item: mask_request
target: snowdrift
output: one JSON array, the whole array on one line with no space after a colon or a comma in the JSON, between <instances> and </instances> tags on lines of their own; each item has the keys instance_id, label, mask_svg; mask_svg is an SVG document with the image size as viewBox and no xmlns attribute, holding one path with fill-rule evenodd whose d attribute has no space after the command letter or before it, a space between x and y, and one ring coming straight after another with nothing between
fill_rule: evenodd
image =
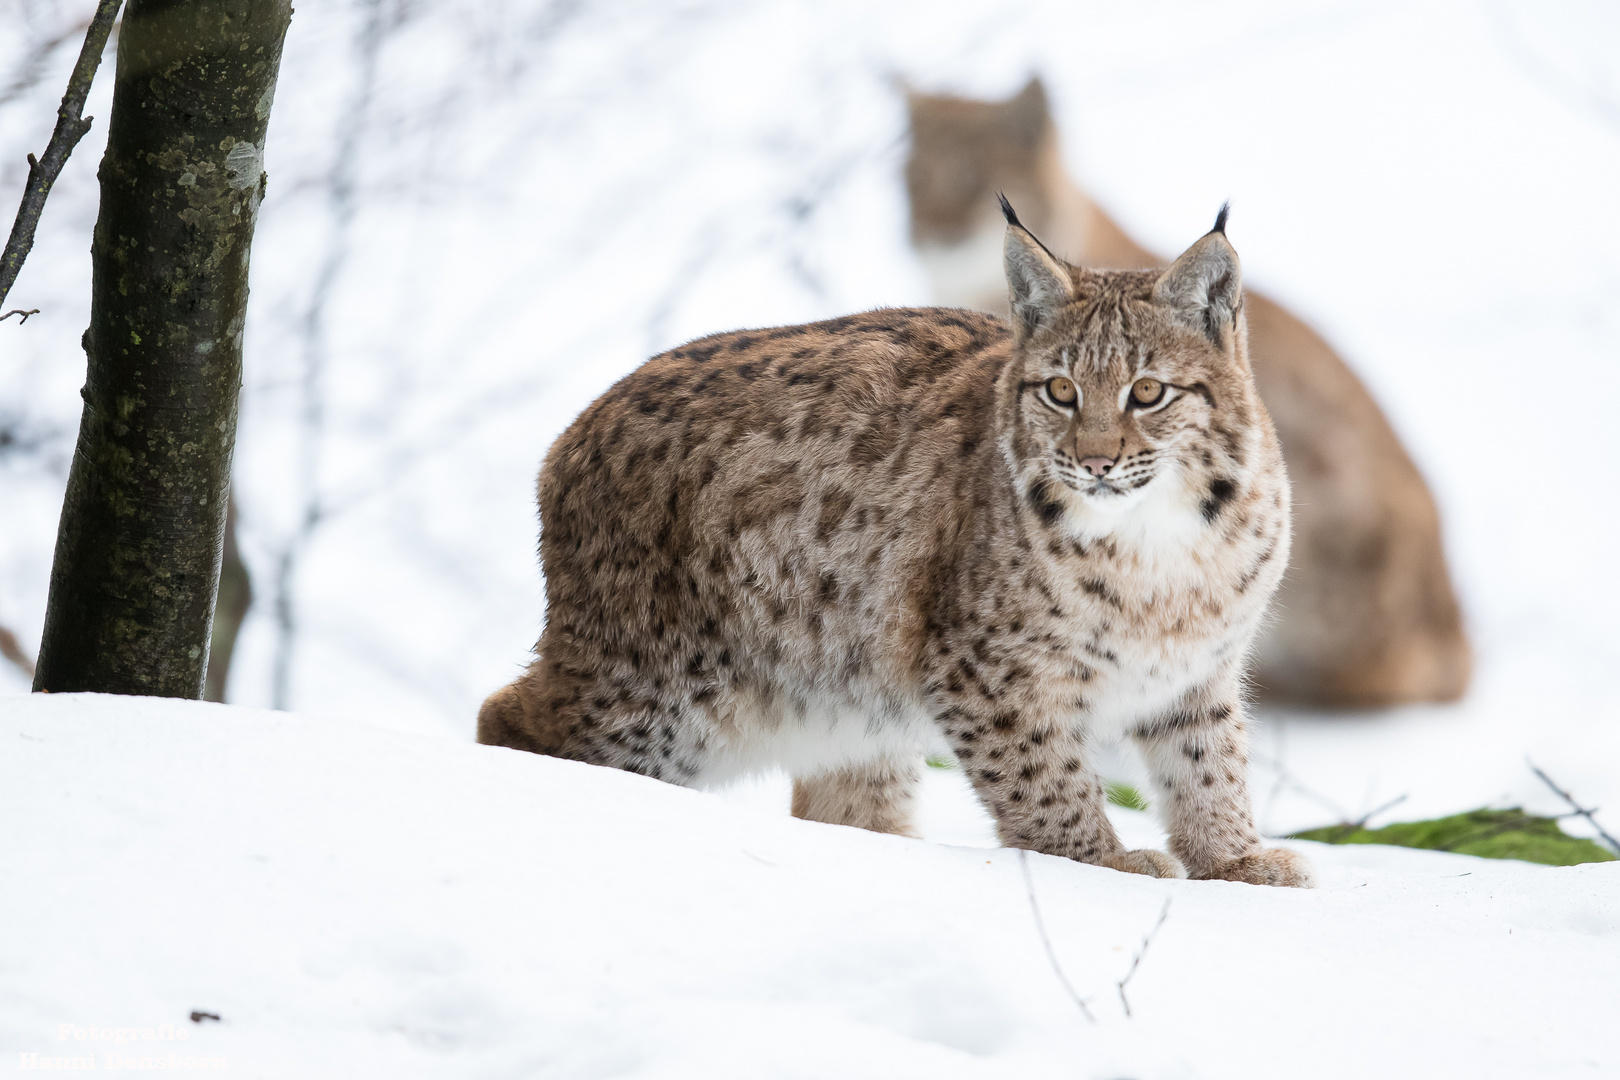
<instances>
[{"instance_id":1,"label":"snowdrift","mask_svg":"<svg viewBox=\"0 0 1620 1080\"><path fill-rule=\"evenodd\" d=\"M1620 1012L1620 862L1558 869L1409 850L1299 844L1318 864L1324 887L1312 892L1142 878L1033 854L986 848L951 846L810 823L620 772L347 722L196 703L83 695L0 697L0 738L10 767L1 795L0 1038L8 1071L50 1058L95 1054L98 1068L145 1057L226 1075L261 1077L1283 1077L1620 1075L1612 1021ZM1118 987L1168 900L1168 915L1123 991ZM1090 1020L1062 988L1053 962L1084 999ZM1152 830L1140 815L1119 811L1124 830ZM1050 957L1038 932L1032 896L1050 937Z\"/></svg>"}]
</instances>

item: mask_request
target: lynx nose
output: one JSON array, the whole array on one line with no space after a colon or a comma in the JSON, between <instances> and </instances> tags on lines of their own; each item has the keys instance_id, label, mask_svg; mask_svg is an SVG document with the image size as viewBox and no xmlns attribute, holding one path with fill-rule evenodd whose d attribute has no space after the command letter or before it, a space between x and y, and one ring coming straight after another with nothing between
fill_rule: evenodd
<instances>
[{"instance_id":1,"label":"lynx nose","mask_svg":"<svg viewBox=\"0 0 1620 1080\"><path fill-rule=\"evenodd\" d=\"M1096 456L1083 458L1080 462L1081 467L1088 471L1095 478L1099 478L1105 475L1115 462L1115 458Z\"/></svg>"}]
</instances>

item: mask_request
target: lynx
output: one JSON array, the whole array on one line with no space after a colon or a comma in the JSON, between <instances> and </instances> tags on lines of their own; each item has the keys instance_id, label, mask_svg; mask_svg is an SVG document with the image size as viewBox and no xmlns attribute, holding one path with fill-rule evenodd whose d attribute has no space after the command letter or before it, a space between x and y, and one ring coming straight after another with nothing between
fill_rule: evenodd
<instances>
[{"instance_id":1,"label":"lynx","mask_svg":"<svg viewBox=\"0 0 1620 1080\"><path fill-rule=\"evenodd\" d=\"M1371 396L1333 350L1303 323L1269 300L1249 290L1245 306L1255 383L1277 427L1295 496L1295 544L1273 623L1257 645L1258 682L1274 695L1333 706L1373 706L1458 698L1469 682L1470 651L1448 574L1436 508L1425 483ZM993 193L1004 189L1052 246L1086 266L1148 269L1163 263L1137 244L1066 176L1042 85L1034 80L1010 101L992 102L910 94L912 145L907 174L914 242L935 280L936 300L1004 314L1007 308L998 252L1002 234L994 214Z\"/></svg>"},{"instance_id":2,"label":"lynx","mask_svg":"<svg viewBox=\"0 0 1620 1080\"><path fill-rule=\"evenodd\" d=\"M478 720L479 741L630 770L679 784L703 787L778 765L794 776L792 811L801 818L905 834L924 755L942 744L954 752L1006 844L1142 874L1308 886L1310 867L1291 851L1261 847L1247 796L1243 673L1251 642L1288 560L1290 494L1275 435L1250 378L1238 258L1224 235L1224 217L1165 272L1092 272L1053 257L1005 206L1004 258L1013 324L962 309L885 309L810 325L716 334L654 357L592 404L551 447L538 480L548 618L528 672L486 700ZM1094 748L1127 736L1143 753L1172 852L1124 849L1106 817Z\"/></svg>"}]
</instances>

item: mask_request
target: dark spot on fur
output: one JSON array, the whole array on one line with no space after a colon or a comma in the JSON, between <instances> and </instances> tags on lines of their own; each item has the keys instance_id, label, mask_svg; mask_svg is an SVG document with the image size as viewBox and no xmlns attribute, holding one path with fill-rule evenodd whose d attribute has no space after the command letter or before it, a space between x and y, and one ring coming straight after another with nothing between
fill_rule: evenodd
<instances>
[{"instance_id":1,"label":"dark spot on fur","mask_svg":"<svg viewBox=\"0 0 1620 1080\"><path fill-rule=\"evenodd\" d=\"M1122 599L1104 582L1099 579L1089 578L1081 580L1081 586L1084 591L1097 597L1117 609L1122 608Z\"/></svg>"},{"instance_id":2,"label":"dark spot on fur","mask_svg":"<svg viewBox=\"0 0 1620 1080\"><path fill-rule=\"evenodd\" d=\"M854 500L853 494L841 488L835 488L823 493L816 535L818 541L825 543L843 520Z\"/></svg>"},{"instance_id":3,"label":"dark spot on fur","mask_svg":"<svg viewBox=\"0 0 1620 1080\"><path fill-rule=\"evenodd\" d=\"M1063 509L1055 494L1055 490L1049 480L1041 479L1031 485L1027 493L1028 502L1038 515L1043 524L1050 526L1055 525L1062 515Z\"/></svg>"},{"instance_id":4,"label":"dark spot on fur","mask_svg":"<svg viewBox=\"0 0 1620 1080\"><path fill-rule=\"evenodd\" d=\"M1236 493L1236 485L1230 478L1220 477L1211 482L1208 497L1201 502L1201 512L1206 522L1213 522L1225 505L1231 501Z\"/></svg>"}]
</instances>

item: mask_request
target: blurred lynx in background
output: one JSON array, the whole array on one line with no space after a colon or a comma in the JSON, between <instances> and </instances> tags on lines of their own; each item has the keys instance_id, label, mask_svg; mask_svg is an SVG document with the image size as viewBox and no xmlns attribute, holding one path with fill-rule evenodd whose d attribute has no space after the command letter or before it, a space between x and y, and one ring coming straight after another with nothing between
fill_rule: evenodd
<instances>
[{"instance_id":1,"label":"blurred lynx in background","mask_svg":"<svg viewBox=\"0 0 1620 1080\"><path fill-rule=\"evenodd\" d=\"M1294 494L1294 542L1291 562L1268 629L1257 646L1256 671L1261 688L1272 694L1324 705L1369 706L1459 698L1466 688L1472 663L1441 545L1438 514L1426 484L1369 393L1320 336L1276 304L1250 291L1244 302L1254 380L1277 429ZM1034 79L1017 96L999 103L911 93L912 150L907 169L913 240L934 281L937 301L1006 315L1009 307L1001 269L1002 228L994 196L1004 190L1029 226L1064 257L1086 267L1131 269L1161 266L1166 262L1140 247L1066 176L1043 87Z\"/></svg>"}]
</instances>

